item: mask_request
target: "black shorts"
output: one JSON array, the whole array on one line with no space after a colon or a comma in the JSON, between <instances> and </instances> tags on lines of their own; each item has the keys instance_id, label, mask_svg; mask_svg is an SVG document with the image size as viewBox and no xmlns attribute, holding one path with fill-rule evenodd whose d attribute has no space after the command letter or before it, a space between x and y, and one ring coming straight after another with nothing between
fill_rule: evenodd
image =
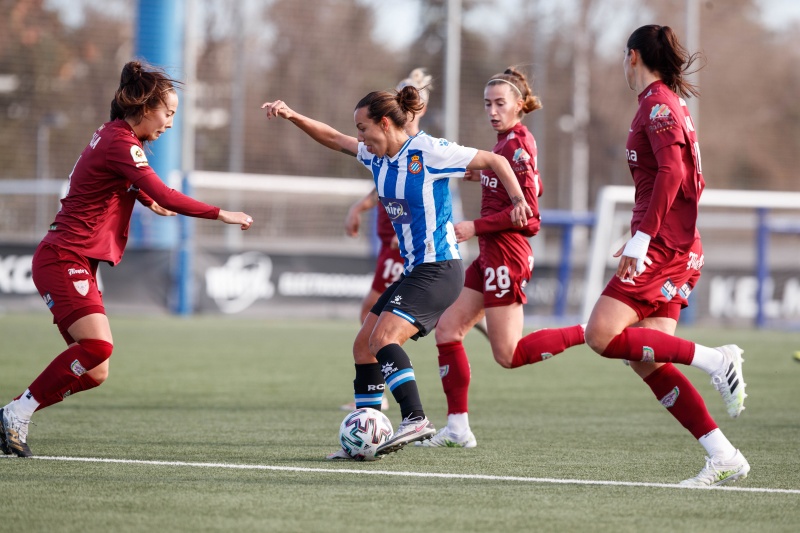
<instances>
[{"instance_id":1,"label":"black shorts","mask_svg":"<svg viewBox=\"0 0 800 533\"><path fill-rule=\"evenodd\" d=\"M461 260L449 260L432 263L424 263L417 266L408 275L404 275L386 289L370 311L379 317L382 312L390 312L407 320L419 329L419 333L411 337L415 340L430 333L446 309L458 298L464 283L464 268Z\"/></svg>"}]
</instances>

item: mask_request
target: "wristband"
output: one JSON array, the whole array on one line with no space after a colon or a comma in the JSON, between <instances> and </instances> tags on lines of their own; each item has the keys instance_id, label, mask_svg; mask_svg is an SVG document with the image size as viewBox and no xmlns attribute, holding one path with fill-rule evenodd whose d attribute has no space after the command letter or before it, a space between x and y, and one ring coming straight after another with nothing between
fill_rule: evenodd
<instances>
[{"instance_id":1,"label":"wristband","mask_svg":"<svg viewBox=\"0 0 800 533\"><path fill-rule=\"evenodd\" d=\"M636 272L641 274L645 269L645 259L651 237L641 231L637 231L635 235L627 242L623 251L622 255L628 257L634 258L637 260L636 265Z\"/></svg>"}]
</instances>

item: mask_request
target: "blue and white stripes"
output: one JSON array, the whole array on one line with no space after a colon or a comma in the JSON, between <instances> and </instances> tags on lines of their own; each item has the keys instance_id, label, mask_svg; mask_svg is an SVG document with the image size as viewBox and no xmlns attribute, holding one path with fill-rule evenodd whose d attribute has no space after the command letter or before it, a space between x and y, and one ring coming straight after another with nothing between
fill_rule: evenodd
<instances>
[{"instance_id":1,"label":"blue and white stripes","mask_svg":"<svg viewBox=\"0 0 800 533\"><path fill-rule=\"evenodd\" d=\"M355 394L355 402L356 408L371 408L375 409L380 410L383 396L383 391L375 394Z\"/></svg>"}]
</instances>

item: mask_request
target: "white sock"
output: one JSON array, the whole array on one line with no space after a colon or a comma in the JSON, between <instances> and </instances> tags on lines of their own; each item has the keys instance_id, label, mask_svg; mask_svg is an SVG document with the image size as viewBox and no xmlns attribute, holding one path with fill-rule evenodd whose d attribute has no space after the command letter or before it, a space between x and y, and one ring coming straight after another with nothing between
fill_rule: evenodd
<instances>
[{"instance_id":1,"label":"white sock","mask_svg":"<svg viewBox=\"0 0 800 533\"><path fill-rule=\"evenodd\" d=\"M719 368L723 361L723 354L715 348L706 347L698 344L696 344L694 356L691 366L698 368L709 374L711 374Z\"/></svg>"},{"instance_id":2,"label":"white sock","mask_svg":"<svg viewBox=\"0 0 800 533\"><path fill-rule=\"evenodd\" d=\"M447 425L451 432L458 436L465 434L469 430L469 426L468 413L458 413L454 414L448 414L448 420Z\"/></svg>"},{"instance_id":3,"label":"white sock","mask_svg":"<svg viewBox=\"0 0 800 533\"><path fill-rule=\"evenodd\" d=\"M24 420L30 420L32 415L38 407L40 403L33 398L33 396L27 388L25 392L20 398L14 402L13 409L16 416Z\"/></svg>"},{"instance_id":4,"label":"white sock","mask_svg":"<svg viewBox=\"0 0 800 533\"><path fill-rule=\"evenodd\" d=\"M701 437L698 441L705 448L707 453L710 458L722 461L730 459L736 454L736 449L728 440L719 428L718 428Z\"/></svg>"}]
</instances>

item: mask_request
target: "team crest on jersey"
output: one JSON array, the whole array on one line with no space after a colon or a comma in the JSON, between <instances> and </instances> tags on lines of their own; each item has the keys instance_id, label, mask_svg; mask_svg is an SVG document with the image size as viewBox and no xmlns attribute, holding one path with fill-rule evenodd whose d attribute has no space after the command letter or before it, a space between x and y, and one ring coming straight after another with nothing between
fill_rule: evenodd
<instances>
[{"instance_id":1,"label":"team crest on jersey","mask_svg":"<svg viewBox=\"0 0 800 533\"><path fill-rule=\"evenodd\" d=\"M73 282L73 284L77 292L83 296L87 296L89 289L89 280L78 280Z\"/></svg>"},{"instance_id":2,"label":"team crest on jersey","mask_svg":"<svg viewBox=\"0 0 800 533\"><path fill-rule=\"evenodd\" d=\"M417 174L421 172L423 167L419 155L413 155L408 165L408 172L413 174Z\"/></svg>"},{"instance_id":3,"label":"team crest on jersey","mask_svg":"<svg viewBox=\"0 0 800 533\"><path fill-rule=\"evenodd\" d=\"M513 157L513 162L528 162L531 158L530 154L527 151L520 147L515 150Z\"/></svg>"},{"instance_id":4,"label":"team crest on jersey","mask_svg":"<svg viewBox=\"0 0 800 533\"><path fill-rule=\"evenodd\" d=\"M140 146L132 145L130 151L133 160L137 168L144 167L149 165L148 161L144 152Z\"/></svg>"},{"instance_id":5,"label":"team crest on jersey","mask_svg":"<svg viewBox=\"0 0 800 533\"><path fill-rule=\"evenodd\" d=\"M649 117L651 122L650 126L650 130L657 133L668 130L677 124L677 123L671 112L670 108L665 104L655 104L651 110Z\"/></svg>"}]
</instances>

